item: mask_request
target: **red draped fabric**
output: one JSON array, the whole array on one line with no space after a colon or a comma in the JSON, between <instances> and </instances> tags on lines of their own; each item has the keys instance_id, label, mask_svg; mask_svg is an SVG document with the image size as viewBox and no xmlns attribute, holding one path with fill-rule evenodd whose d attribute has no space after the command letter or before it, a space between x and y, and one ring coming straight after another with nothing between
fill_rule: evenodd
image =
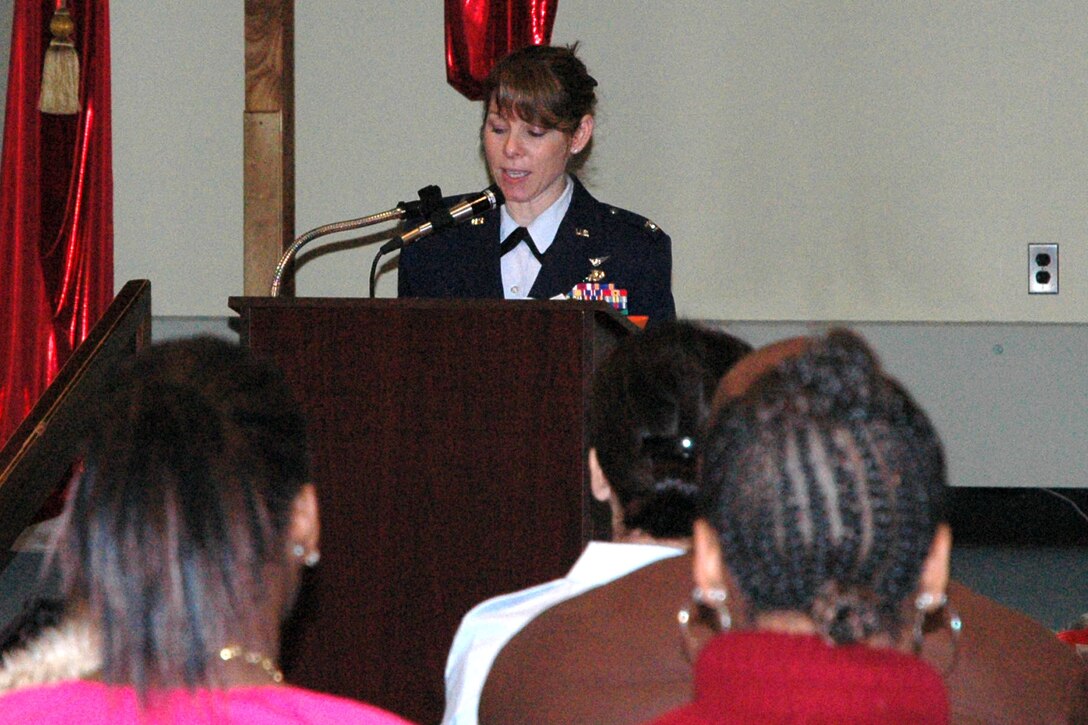
<instances>
[{"instance_id":1,"label":"red draped fabric","mask_svg":"<svg viewBox=\"0 0 1088 725\"><path fill-rule=\"evenodd\" d=\"M113 239L110 60L108 0L68 0L67 5L76 24L75 46L79 54L81 113L69 117L43 114L37 110L43 58L50 38L48 27L57 0L15 0L2 157L0 164L0 397L0 443L7 440L73 350L84 338L113 298Z\"/></svg>"},{"instance_id":2,"label":"red draped fabric","mask_svg":"<svg viewBox=\"0 0 1088 725\"><path fill-rule=\"evenodd\" d=\"M483 100L482 85L495 62L511 52L529 45L549 44L558 0L445 0L445 22L447 79L451 86L472 100Z\"/></svg>"}]
</instances>

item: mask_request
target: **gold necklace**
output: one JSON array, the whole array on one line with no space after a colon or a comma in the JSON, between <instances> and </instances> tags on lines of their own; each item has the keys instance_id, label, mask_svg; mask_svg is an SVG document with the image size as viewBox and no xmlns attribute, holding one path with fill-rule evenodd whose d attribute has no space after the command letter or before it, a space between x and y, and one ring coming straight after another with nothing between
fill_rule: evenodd
<instances>
[{"instance_id":1,"label":"gold necklace","mask_svg":"<svg viewBox=\"0 0 1088 725\"><path fill-rule=\"evenodd\" d=\"M222 661L227 662L234 660L239 660L248 664L260 667L271 679L275 683L281 683L284 678L282 671L278 669L273 659L257 651L245 650L241 646L234 645L221 648L218 655Z\"/></svg>"}]
</instances>

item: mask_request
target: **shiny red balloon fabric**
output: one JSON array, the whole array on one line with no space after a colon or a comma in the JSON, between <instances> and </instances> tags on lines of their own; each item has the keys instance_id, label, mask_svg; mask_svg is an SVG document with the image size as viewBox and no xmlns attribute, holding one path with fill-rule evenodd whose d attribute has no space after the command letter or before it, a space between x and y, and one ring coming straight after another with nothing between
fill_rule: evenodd
<instances>
[{"instance_id":1,"label":"shiny red balloon fabric","mask_svg":"<svg viewBox=\"0 0 1088 725\"><path fill-rule=\"evenodd\" d=\"M483 100L483 83L495 62L511 52L529 45L549 45L558 0L445 0L445 23L447 79L451 86L471 100Z\"/></svg>"},{"instance_id":2,"label":"shiny red balloon fabric","mask_svg":"<svg viewBox=\"0 0 1088 725\"><path fill-rule=\"evenodd\" d=\"M57 0L16 0L14 8L0 186L0 446L14 431L71 353L86 336L113 298L113 201L109 21L108 0L70 0L66 3L76 24L75 43L80 58L80 114L71 116L53 116L38 112L42 62L50 36L47 27Z\"/></svg>"}]
</instances>

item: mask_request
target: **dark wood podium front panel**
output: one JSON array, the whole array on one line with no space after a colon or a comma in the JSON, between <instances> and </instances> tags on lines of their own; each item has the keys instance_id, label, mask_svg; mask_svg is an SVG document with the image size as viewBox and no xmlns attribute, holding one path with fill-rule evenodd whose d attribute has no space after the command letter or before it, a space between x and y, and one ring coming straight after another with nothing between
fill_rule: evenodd
<instances>
[{"instance_id":1,"label":"dark wood podium front panel","mask_svg":"<svg viewBox=\"0 0 1088 725\"><path fill-rule=\"evenodd\" d=\"M242 313L242 342L282 367L308 415L314 480L318 487L322 520L322 561L311 574L285 642L283 665L290 681L307 687L366 700L422 723L437 722L442 715L444 660L460 617L482 599L564 575L595 528L584 463L586 397L594 364L631 326L600 307L559 302L518 302L234 298L230 306Z\"/></svg>"}]
</instances>

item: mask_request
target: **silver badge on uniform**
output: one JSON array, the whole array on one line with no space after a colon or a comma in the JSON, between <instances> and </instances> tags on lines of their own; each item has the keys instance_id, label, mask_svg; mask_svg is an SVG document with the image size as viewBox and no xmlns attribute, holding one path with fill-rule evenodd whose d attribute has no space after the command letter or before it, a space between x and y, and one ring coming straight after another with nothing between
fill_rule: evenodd
<instances>
[{"instance_id":1,"label":"silver badge on uniform","mask_svg":"<svg viewBox=\"0 0 1088 725\"><path fill-rule=\"evenodd\" d=\"M606 272L600 266L611 257L605 256L606 257L589 258L589 263L593 268L585 278L587 282L594 283L598 283L606 278Z\"/></svg>"}]
</instances>

